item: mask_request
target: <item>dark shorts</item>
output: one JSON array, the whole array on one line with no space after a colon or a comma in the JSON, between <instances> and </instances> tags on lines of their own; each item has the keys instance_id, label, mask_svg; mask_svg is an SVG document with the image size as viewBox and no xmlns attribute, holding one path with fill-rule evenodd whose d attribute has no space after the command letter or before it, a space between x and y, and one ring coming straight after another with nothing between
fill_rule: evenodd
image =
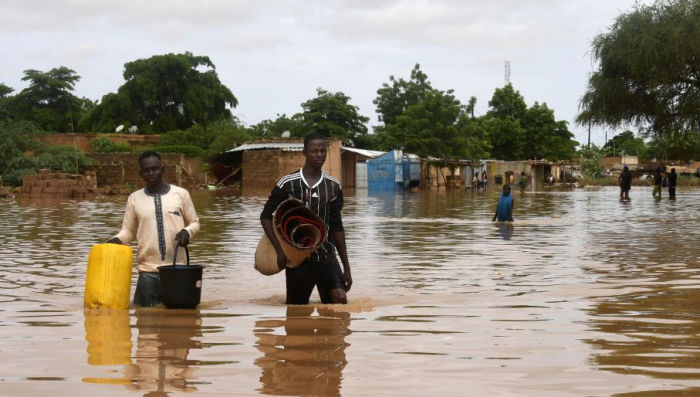
<instances>
[{"instance_id":1,"label":"dark shorts","mask_svg":"<svg viewBox=\"0 0 700 397\"><path fill-rule=\"evenodd\" d=\"M141 272L139 275L133 301L134 305L142 307L151 307L161 303L161 291L159 274L154 272Z\"/></svg>"},{"instance_id":2,"label":"dark shorts","mask_svg":"<svg viewBox=\"0 0 700 397\"><path fill-rule=\"evenodd\" d=\"M287 304L308 304L313 290L316 286L322 303L327 304L332 303L330 296L330 292L334 289L345 289L342 272L338 261L335 255L330 255L319 262L307 260L295 268L285 270L286 277L287 299Z\"/></svg>"}]
</instances>

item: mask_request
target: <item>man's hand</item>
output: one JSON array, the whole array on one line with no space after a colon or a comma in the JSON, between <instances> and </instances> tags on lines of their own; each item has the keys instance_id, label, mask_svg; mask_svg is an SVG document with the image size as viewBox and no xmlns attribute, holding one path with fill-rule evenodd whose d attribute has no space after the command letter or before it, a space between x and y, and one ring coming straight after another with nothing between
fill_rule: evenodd
<instances>
[{"instance_id":1,"label":"man's hand","mask_svg":"<svg viewBox=\"0 0 700 397\"><path fill-rule=\"evenodd\" d=\"M186 229L182 229L181 231L176 234L175 241L181 246L186 247L189 243L189 233Z\"/></svg>"},{"instance_id":2,"label":"man's hand","mask_svg":"<svg viewBox=\"0 0 700 397\"><path fill-rule=\"evenodd\" d=\"M286 257L286 256L282 250L277 251L277 263L279 270L283 270L287 268L288 261Z\"/></svg>"},{"instance_id":3,"label":"man's hand","mask_svg":"<svg viewBox=\"0 0 700 397\"><path fill-rule=\"evenodd\" d=\"M348 269L346 269L343 274L343 278L345 283L345 290L346 292L350 291L353 282L350 270Z\"/></svg>"},{"instance_id":4,"label":"man's hand","mask_svg":"<svg viewBox=\"0 0 700 397\"><path fill-rule=\"evenodd\" d=\"M120 244L123 245L123 243L119 238L115 236L107 240L106 243L116 244Z\"/></svg>"}]
</instances>

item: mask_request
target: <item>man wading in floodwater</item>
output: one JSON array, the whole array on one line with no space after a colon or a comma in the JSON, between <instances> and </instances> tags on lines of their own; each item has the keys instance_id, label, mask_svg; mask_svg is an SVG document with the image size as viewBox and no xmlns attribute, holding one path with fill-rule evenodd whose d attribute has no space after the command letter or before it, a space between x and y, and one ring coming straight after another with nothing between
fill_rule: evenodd
<instances>
[{"instance_id":1,"label":"man wading in floodwater","mask_svg":"<svg viewBox=\"0 0 700 397\"><path fill-rule=\"evenodd\" d=\"M158 271L159 266L172 264L176 244L187 246L190 240L200 229L199 221L189 193L185 189L163 183L164 168L159 154L148 150L139 157L140 175L146 183L146 187L131 194L128 199L121 231L114 237L108 240L107 243L127 244L136 238L138 245L137 259L139 275L133 303L138 306L147 307L161 303L160 277ZM178 262L185 263L185 251L178 253Z\"/></svg>"},{"instance_id":2,"label":"man wading in floodwater","mask_svg":"<svg viewBox=\"0 0 700 397\"><path fill-rule=\"evenodd\" d=\"M276 250L278 267L285 270L287 295L286 304L308 304L313 288L317 288L322 303L347 303L346 292L350 290L352 283L341 214L343 203L343 196L339 182L322 171L327 155L327 147L325 136L316 133L305 136L303 154L305 158L305 165L299 170L280 179L272 191L260 217L262 226L268 238ZM326 240L303 262L297 268L286 268L287 259L273 231L272 216L279 204L289 198L295 198L300 200L310 209L323 219L328 229ZM335 255L336 248L343 264L342 273Z\"/></svg>"}]
</instances>

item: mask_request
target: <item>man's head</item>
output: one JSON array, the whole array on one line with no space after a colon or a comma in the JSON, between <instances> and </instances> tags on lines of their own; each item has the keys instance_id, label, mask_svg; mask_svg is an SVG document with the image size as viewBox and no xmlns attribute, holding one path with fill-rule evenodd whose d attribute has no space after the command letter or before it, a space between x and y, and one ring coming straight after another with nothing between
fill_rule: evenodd
<instances>
[{"instance_id":1,"label":"man's head","mask_svg":"<svg viewBox=\"0 0 700 397\"><path fill-rule=\"evenodd\" d=\"M306 159L306 164L314 168L321 169L326 160L327 150L326 138L322 135L317 133L313 133L306 136L304 140L304 145L303 154Z\"/></svg>"},{"instance_id":2,"label":"man's head","mask_svg":"<svg viewBox=\"0 0 700 397\"><path fill-rule=\"evenodd\" d=\"M676 172L675 168L672 168L671 171L672 174L675 174Z\"/></svg>"},{"instance_id":3,"label":"man's head","mask_svg":"<svg viewBox=\"0 0 700 397\"><path fill-rule=\"evenodd\" d=\"M628 166L625 165L623 168L623 171L627 172L629 170Z\"/></svg>"},{"instance_id":4,"label":"man's head","mask_svg":"<svg viewBox=\"0 0 700 397\"><path fill-rule=\"evenodd\" d=\"M146 151L139 156L140 175L149 187L157 187L162 181L164 171L164 167L161 162L161 157L156 151Z\"/></svg>"},{"instance_id":5,"label":"man's head","mask_svg":"<svg viewBox=\"0 0 700 397\"><path fill-rule=\"evenodd\" d=\"M661 168L660 167L656 167L656 173L661 173Z\"/></svg>"},{"instance_id":6,"label":"man's head","mask_svg":"<svg viewBox=\"0 0 700 397\"><path fill-rule=\"evenodd\" d=\"M511 189L510 185L507 184L503 186L503 194L504 196L508 196L510 194L511 190Z\"/></svg>"}]
</instances>

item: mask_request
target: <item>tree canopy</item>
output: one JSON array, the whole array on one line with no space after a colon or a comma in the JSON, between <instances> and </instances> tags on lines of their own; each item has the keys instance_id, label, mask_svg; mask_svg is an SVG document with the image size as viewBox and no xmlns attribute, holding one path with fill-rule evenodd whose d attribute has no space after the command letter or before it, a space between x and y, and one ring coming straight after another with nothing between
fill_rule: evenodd
<instances>
[{"instance_id":1,"label":"tree canopy","mask_svg":"<svg viewBox=\"0 0 700 397\"><path fill-rule=\"evenodd\" d=\"M299 124L298 128L292 133L304 135L311 133L319 133L327 137L334 137L342 140L346 143L366 134L368 130L365 124L370 118L360 115L358 107L350 104L350 97L341 92L333 93L318 87L316 97L301 104L303 111L293 117Z\"/></svg>"},{"instance_id":2,"label":"tree canopy","mask_svg":"<svg viewBox=\"0 0 700 397\"><path fill-rule=\"evenodd\" d=\"M410 74L410 80L405 80L402 78L396 79L393 75L389 77L389 83L383 83L381 88L377 92L377 97L372 101L377 107L377 112L379 115L379 121L387 125L394 124L396 120L409 106L418 104L428 93L434 90L430 83L426 74L420 70L420 65L416 63Z\"/></svg>"},{"instance_id":3,"label":"tree canopy","mask_svg":"<svg viewBox=\"0 0 700 397\"><path fill-rule=\"evenodd\" d=\"M635 137L635 134L631 131L627 130L611 138L602 148L605 149L612 155L623 155L636 156L642 159L647 158L648 152L647 145L642 138Z\"/></svg>"},{"instance_id":4,"label":"tree canopy","mask_svg":"<svg viewBox=\"0 0 700 397\"><path fill-rule=\"evenodd\" d=\"M126 82L114 93L104 96L102 102L93 109L85 124L100 131L111 131L118 125L136 125L141 131L158 133L174 130L183 130L197 124L205 126L210 123L232 118L230 108L238 106L238 101L229 88L220 82L213 62L206 56L196 56L189 52L182 54L173 54L159 55L126 63L123 75Z\"/></svg>"},{"instance_id":5,"label":"tree canopy","mask_svg":"<svg viewBox=\"0 0 700 397\"><path fill-rule=\"evenodd\" d=\"M29 121L34 123L40 128L47 131L66 132L75 132L78 128L78 122L84 111L92 105L91 101L81 99L72 94L80 77L74 70L62 66L46 72L32 69L24 71L25 76L21 80L29 82L29 86L14 96L9 97L8 87L3 85L4 95L2 101L7 104L3 106L14 120Z\"/></svg>"},{"instance_id":6,"label":"tree canopy","mask_svg":"<svg viewBox=\"0 0 700 397\"><path fill-rule=\"evenodd\" d=\"M490 108L485 117L485 121L489 134L493 158L507 160L546 159L552 161L571 159L576 153L575 147L579 144L573 139L574 135L568 130L568 122L555 120L554 111L548 107L546 103L535 102L532 107L528 108L522 95L509 84L501 88L496 89L492 98L489 102Z\"/></svg>"},{"instance_id":7,"label":"tree canopy","mask_svg":"<svg viewBox=\"0 0 700 397\"><path fill-rule=\"evenodd\" d=\"M590 75L587 89L580 102L580 113L577 118L578 123L610 126L614 128L630 124L655 135L673 135L698 131L700 127L700 43L700 0L657 0L652 4L636 3L630 11L619 16L607 32L599 35L592 41L592 58L597 64L597 70Z\"/></svg>"}]
</instances>

